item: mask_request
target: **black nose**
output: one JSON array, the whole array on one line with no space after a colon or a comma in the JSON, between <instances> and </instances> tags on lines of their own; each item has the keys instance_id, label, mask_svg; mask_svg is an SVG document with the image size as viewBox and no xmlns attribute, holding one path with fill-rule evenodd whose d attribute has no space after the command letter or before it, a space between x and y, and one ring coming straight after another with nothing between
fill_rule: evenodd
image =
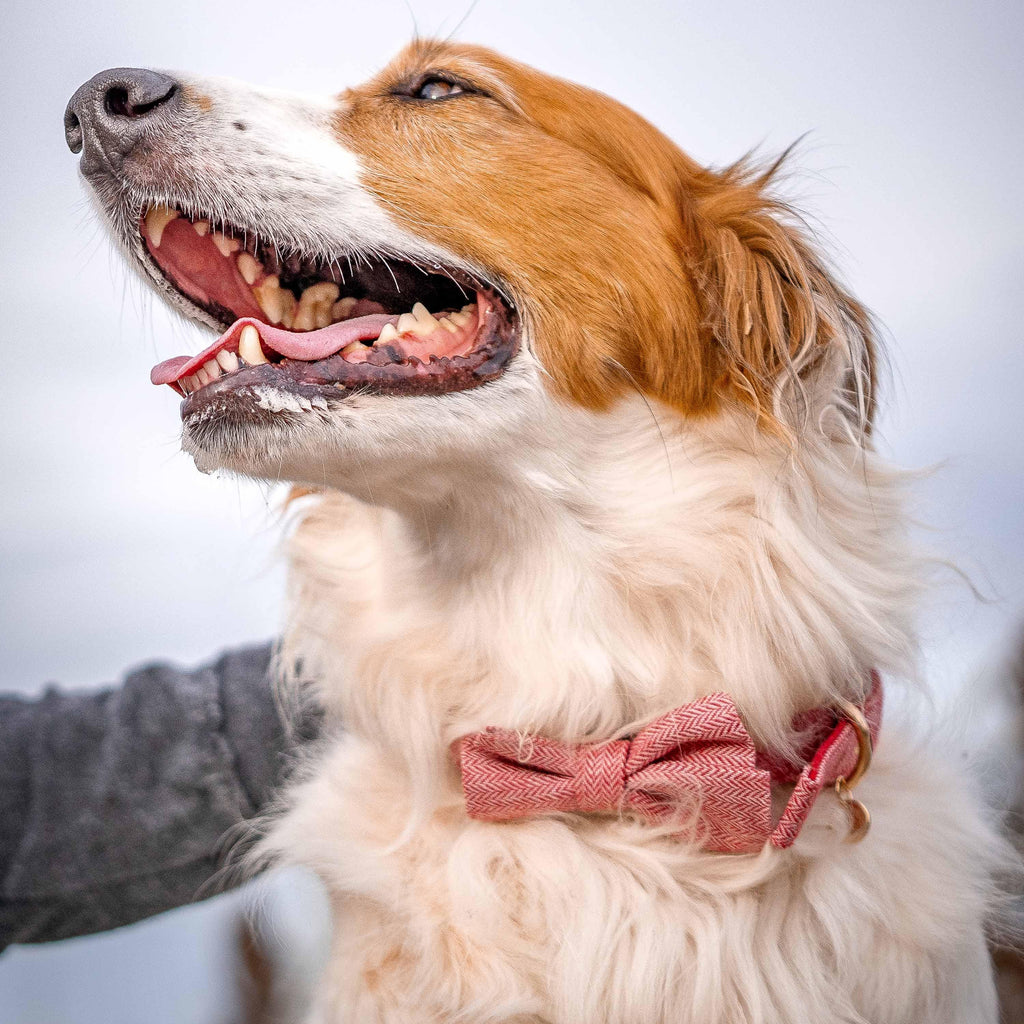
<instances>
[{"instance_id":1,"label":"black nose","mask_svg":"<svg viewBox=\"0 0 1024 1024\"><path fill-rule=\"evenodd\" d=\"M123 159L145 135L168 125L181 101L179 83L164 74L147 69L117 68L101 72L82 85L73 95L65 111L64 124L67 143L73 153L83 152L82 169L85 174L98 168L117 169Z\"/></svg>"}]
</instances>

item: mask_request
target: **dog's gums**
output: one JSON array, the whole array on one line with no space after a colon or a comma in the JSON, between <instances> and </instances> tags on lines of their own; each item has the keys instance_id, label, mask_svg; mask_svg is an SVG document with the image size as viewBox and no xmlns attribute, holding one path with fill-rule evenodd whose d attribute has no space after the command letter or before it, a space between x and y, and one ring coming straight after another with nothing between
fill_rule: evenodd
<instances>
[{"instance_id":1,"label":"dog's gums","mask_svg":"<svg viewBox=\"0 0 1024 1024\"><path fill-rule=\"evenodd\" d=\"M423 267L404 261L375 258L318 260L287 253L274 243L227 227L213 231L209 218L191 218L170 206L154 205L140 216L139 227L150 260L182 296L228 328L216 341L196 356L171 358L152 368L152 383L169 385L185 398L184 415L248 386L267 385L297 394L296 409L323 407L324 399L352 389L391 394L433 394L469 388L498 376L516 350L518 333L514 311L494 289L453 268Z\"/></svg>"}]
</instances>

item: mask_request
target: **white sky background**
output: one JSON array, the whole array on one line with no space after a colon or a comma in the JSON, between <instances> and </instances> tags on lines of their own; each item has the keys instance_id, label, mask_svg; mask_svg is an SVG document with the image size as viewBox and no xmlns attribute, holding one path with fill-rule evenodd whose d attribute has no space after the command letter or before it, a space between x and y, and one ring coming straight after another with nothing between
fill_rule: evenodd
<instances>
[{"instance_id":1,"label":"white sky background","mask_svg":"<svg viewBox=\"0 0 1024 1024\"><path fill-rule=\"evenodd\" d=\"M809 130L793 189L824 231L848 284L877 314L890 334L894 381L883 399L880 445L905 467L944 466L917 486L916 514L933 528L925 543L969 572L995 603L980 606L947 572L945 588L922 621L929 674L946 693L1004 645L1024 613L1024 450L1022 446L1024 157L1024 8L1012 3L636 2L480 1L458 36L608 92L643 113L703 163L725 164L760 142L772 153ZM36 691L47 681L96 686L141 660L162 656L190 664L234 643L273 636L280 620L283 575L273 556L278 533L272 508L259 486L200 476L177 450L177 401L147 383L150 365L180 351L197 351L203 339L130 281L95 223L63 139L61 113L74 88L100 69L119 65L181 68L307 91L333 92L378 68L412 34L412 10L423 34L451 31L469 2L281 3L92 2L16 4L5 13L0 71L0 304L2 319L0 491L0 688ZM223 906L216 903L105 937L10 953L0 960L0 1024L213 1022L223 991Z\"/></svg>"}]
</instances>

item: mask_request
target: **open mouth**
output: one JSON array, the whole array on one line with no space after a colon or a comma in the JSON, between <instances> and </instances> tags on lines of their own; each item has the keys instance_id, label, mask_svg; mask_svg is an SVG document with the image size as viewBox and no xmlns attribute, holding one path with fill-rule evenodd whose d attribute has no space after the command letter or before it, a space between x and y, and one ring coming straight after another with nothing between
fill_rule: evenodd
<instances>
[{"instance_id":1,"label":"open mouth","mask_svg":"<svg viewBox=\"0 0 1024 1024\"><path fill-rule=\"evenodd\" d=\"M186 299L226 328L219 338L196 357L180 356L160 363L151 372L152 383L169 385L185 398L182 415L208 407L210 403L249 388L270 387L299 396L299 408L323 407L323 400L356 391L395 395L435 394L468 389L498 376L518 349L517 313L494 288L458 269L376 257L304 258L269 241L225 226L213 231L210 221L164 206L151 206L139 220L146 253L163 276Z\"/></svg>"}]
</instances>

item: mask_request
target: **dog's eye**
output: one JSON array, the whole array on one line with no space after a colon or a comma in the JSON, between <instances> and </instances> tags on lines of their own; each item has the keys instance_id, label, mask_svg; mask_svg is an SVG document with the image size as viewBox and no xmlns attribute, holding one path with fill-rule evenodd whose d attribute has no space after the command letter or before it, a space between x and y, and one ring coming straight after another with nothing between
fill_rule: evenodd
<instances>
[{"instance_id":1,"label":"dog's eye","mask_svg":"<svg viewBox=\"0 0 1024 1024\"><path fill-rule=\"evenodd\" d=\"M439 100L462 94L467 92L462 86L441 78L429 78L422 82L413 94L415 98L427 100Z\"/></svg>"}]
</instances>

